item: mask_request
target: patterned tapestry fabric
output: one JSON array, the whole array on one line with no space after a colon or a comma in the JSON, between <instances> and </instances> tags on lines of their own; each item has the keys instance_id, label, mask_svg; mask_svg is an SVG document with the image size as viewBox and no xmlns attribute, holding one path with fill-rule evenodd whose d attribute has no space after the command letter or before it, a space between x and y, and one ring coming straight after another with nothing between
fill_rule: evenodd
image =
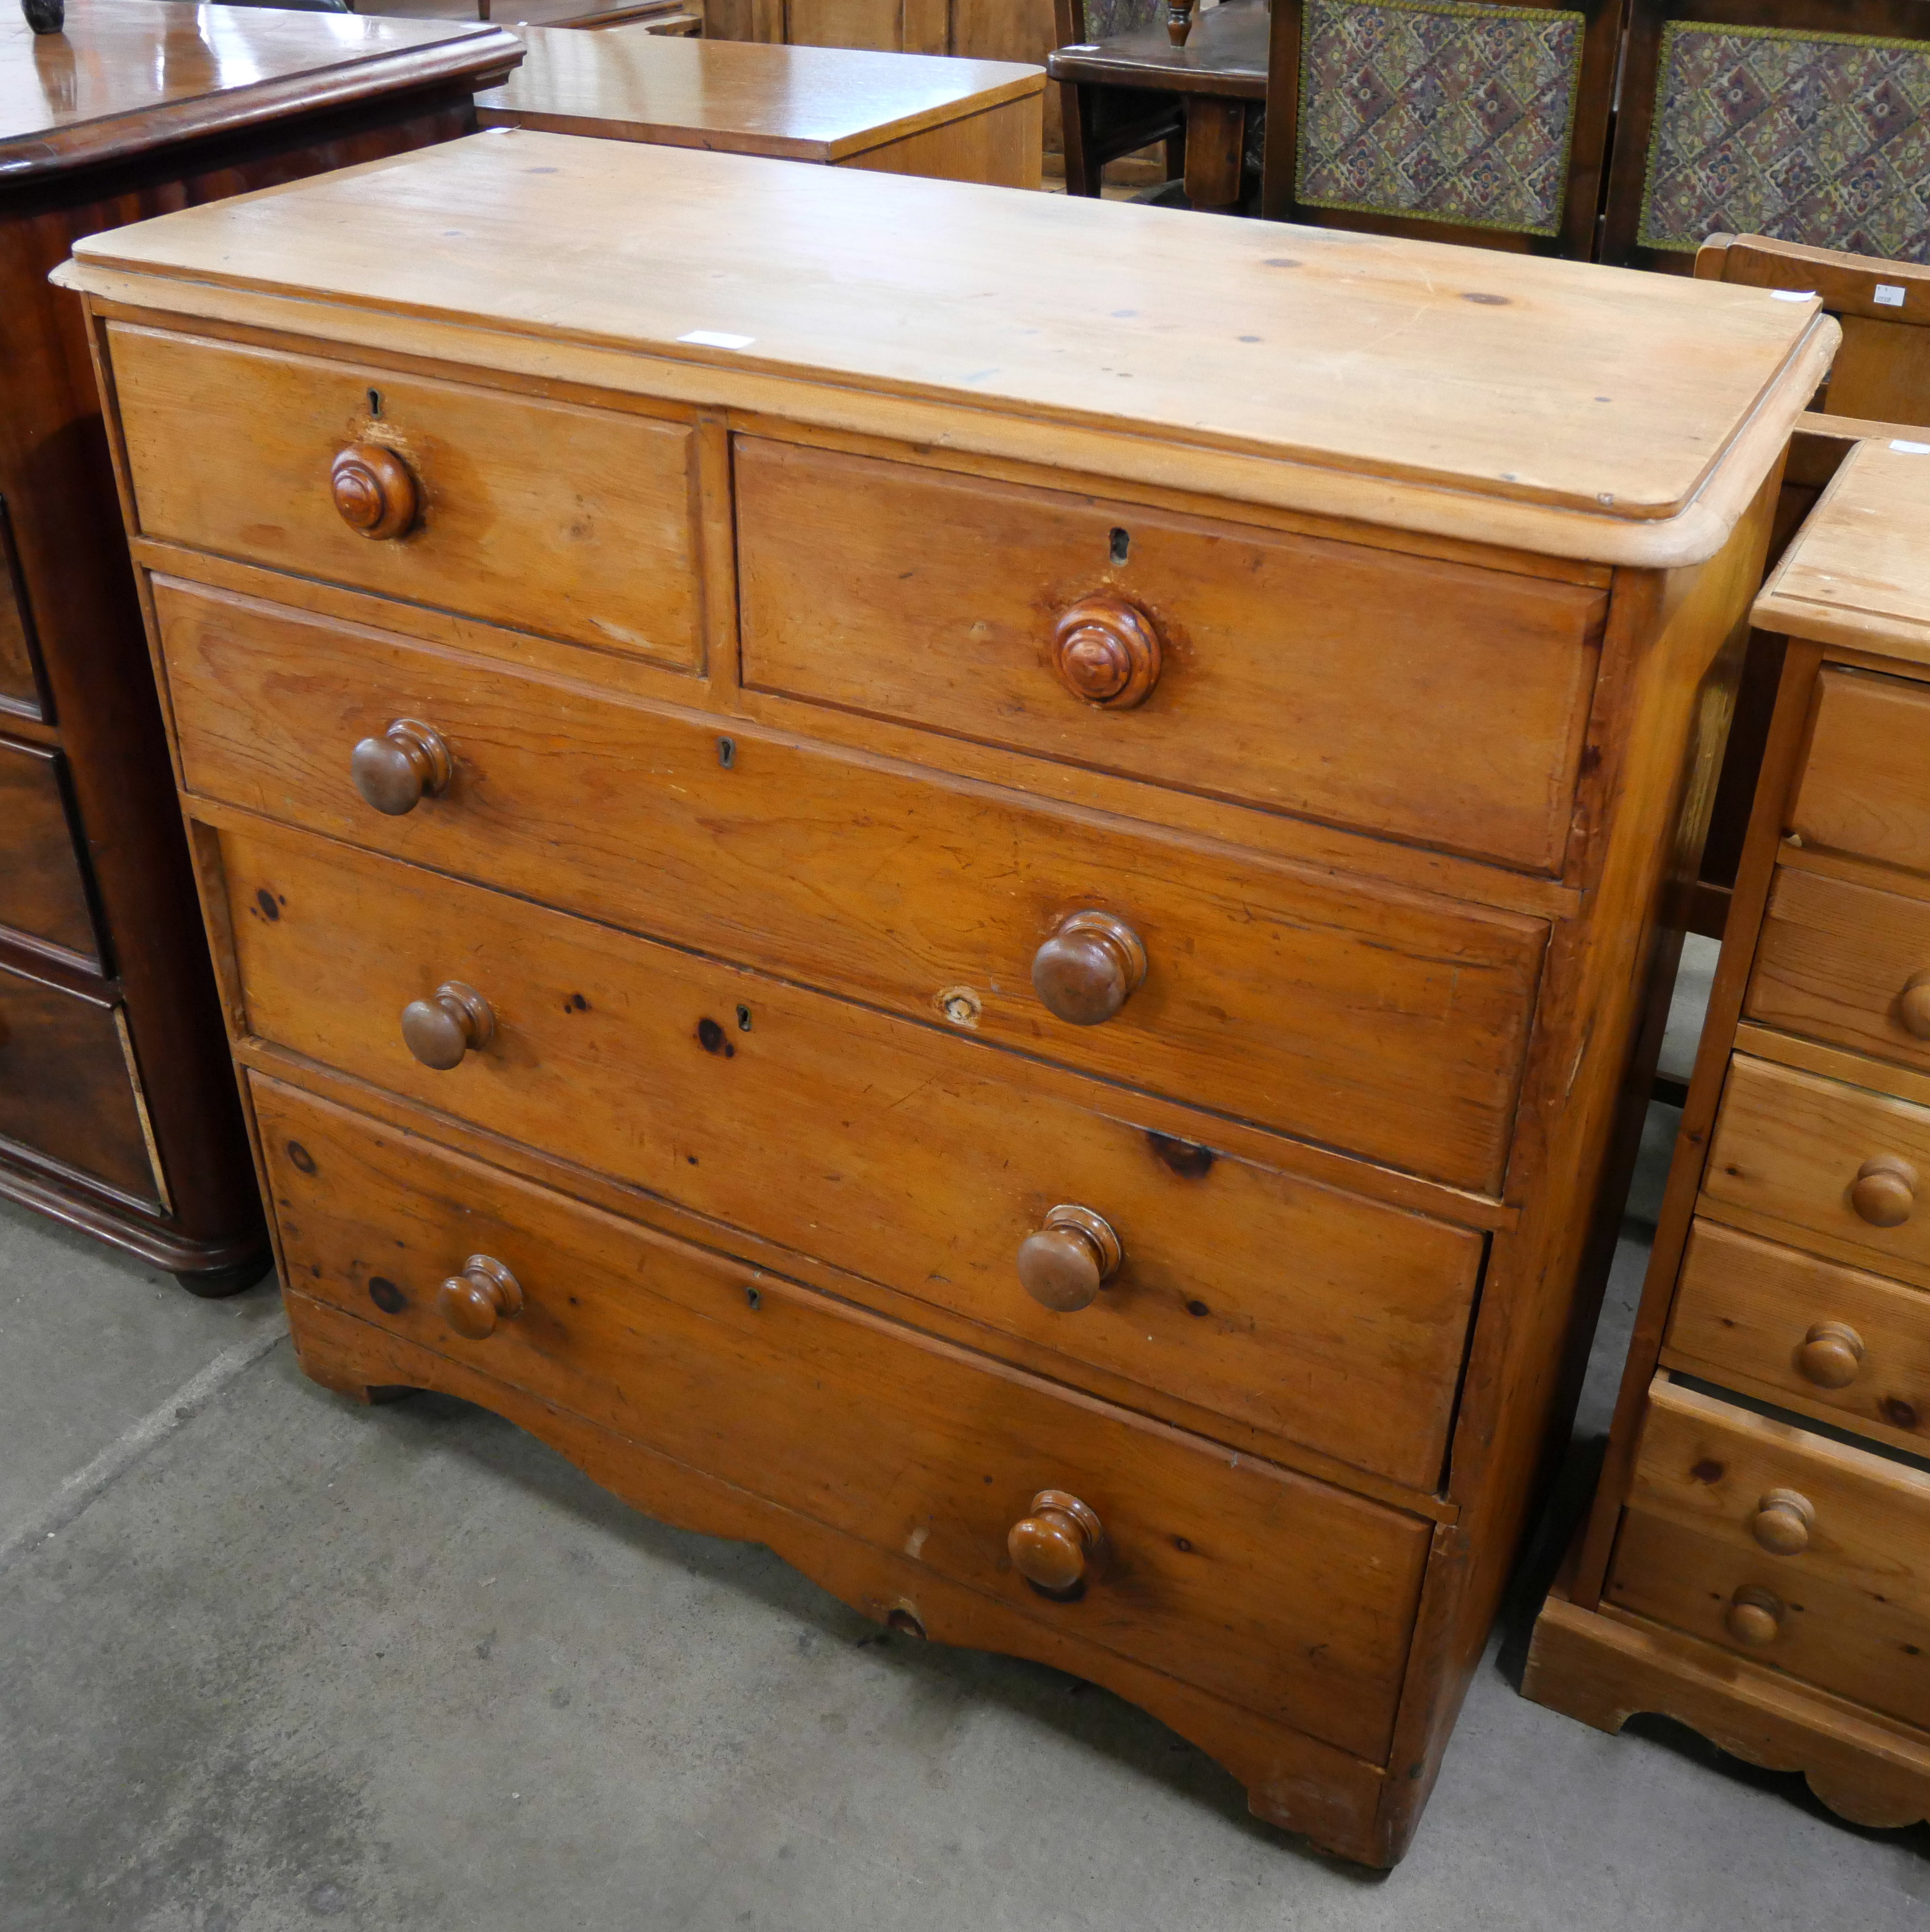
<instances>
[{"instance_id":1,"label":"patterned tapestry fabric","mask_svg":"<svg viewBox=\"0 0 1930 1932\"><path fill-rule=\"evenodd\" d=\"M1586 23L1581 12L1415 0L1306 0L1302 29L1302 66L1296 192L1301 202L1541 235L1559 232Z\"/></svg>"},{"instance_id":2,"label":"patterned tapestry fabric","mask_svg":"<svg viewBox=\"0 0 1930 1932\"><path fill-rule=\"evenodd\" d=\"M1712 232L1753 232L1807 244L1916 262L1930 260L1930 46L1918 42L1672 21L1664 30L1639 242L1656 250L1693 250Z\"/></svg>"},{"instance_id":3,"label":"patterned tapestry fabric","mask_svg":"<svg viewBox=\"0 0 1930 1932\"><path fill-rule=\"evenodd\" d=\"M1095 42L1139 29L1165 20L1166 10L1166 0L1086 0L1085 8L1085 40Z\"/></svg>"}]
</instances>

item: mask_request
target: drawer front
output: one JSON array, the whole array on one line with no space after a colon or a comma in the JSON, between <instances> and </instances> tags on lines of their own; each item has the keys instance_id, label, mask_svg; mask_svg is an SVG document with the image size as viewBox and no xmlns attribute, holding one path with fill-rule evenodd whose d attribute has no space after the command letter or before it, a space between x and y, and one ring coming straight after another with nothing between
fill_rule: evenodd
<instances>
[{"instance_id":1,"label":"drawer front","mask_svg":"<svg viewBox=\"0 0 1930 1932\"><path fill-rule=\"evenodd\" d=\"M1738 1054L1732 1060L1703 1184L1706 1196L1857 1244L1872 1252L1930 1266L1930 1110L1886 1095Z\"/></svg>"},{"instance_id":2,"label":"drawer front","mask_svg":"<svg viewBox=\"0 0 1930 1932\"><path fill-rule=\"evenodd\" d=\"M289 1276L301 1289L728 1480L1199 1686L1375 1761L1386 1754L1427 1544L1422 1522L1040 1382L577 1204L257 1078L251 1082ZM1007 1534L1045 1489L1067 1492L1096 1513L1106 1546L1100 1567L1075 1601L1046 1598L1012 1570ZM523 1306L481 1340L458 1334L443 1316L440 1286L480 1252L509 1270Z\"/></svg>"},{"instance_id":3,"label":"drawer front","mask_svg":"<svg viewBox=\"0 0 1930 1932\"><path fill-rule=\"evenodd\" d=\"M5 499L0 497L0 706L32 716L42 715L27 597L13 539Z\"/></svg>"},{"instance_id":4,"label":"drawer front","mask_svg":"<svg viewBox=\"0 0 1930 1932\"><path fill-rule=\"evenodd\" d=\"M130 1061L114 1006L0 967L0 1141L50 1157L61 1166L149 1208L158 1206L157 1189Z\"/></svg>"},{"instance_id":5,"label":"drawer front","mask_svg":"<svg viewBox=\"0 0 1930 1932\"><path fill-rule=\"evenodd\" d=\"M1930 872L1930 689L1904 680L1838 668L1825 668L1819 675L1811 747L1791 816L1791 828L1808 844L1836 849L1919 872Z\"/></svg>"},{"instance_id":6,"label":"drawer front","mask_svg":"<svg viewBox=\"0 0 1930 1932\"><path fill-rule=\"evenodd\" d=\"M1562 865L1606 600L1598 592L1451 564L742 437L735 446L743 674L747 685L1549 872ZM1128 598L1159 637L1157 672L1142 700L1127 708L1085 702L1062 682L1056 633L1064 613L1095 594ZM1138 692L1151 665L1145 650L1114 634L1098 656Z\"/></svg>"},{"instance_id":7,"label":"drawer front","mask_svg":"<svg viewBox=\"0 0 1930 1932\"><path fill-rule=\"evenodd\" d=\"M722 762L719 719L669 714L165 580L155 586L187 780L194 791L914 1015L963 1025L980 1036L1475 1190L1499 1192L1546 929L1541 922L1240 856L1082 815L1049 812L1008 792L935 778L730 725L731 765ZM1070 1024L1047 1009L1033 985L1034 959L1067 915L1091 909L1115 916L1144 946L1146 977L1111 1020ZM431 723L451 748L449 786L400 817L366 806L349 778L351 748L399 717Z\"/></svg>"},{"instance_id":8,"label":"drawer front","mask_svg":"<svg viewBox=\"0 0 1930 1932\"><path fill-rule=\"evenodd\" d=\"M1282 1434L1420 1489L1437 1484L1482 1246L1478 1235L1308 1183L1136 1124L1133 1097L922 1027L298 834L226 832L221 850L250 1027L257 1034L394 1091L980 1322L1166 1392ZM1085 1307L1059 1312L1031 1299L1018 1277L1018 1250L1059 1205L1085 1208L1110 1224L1124 1251L1117 1271ZM473 988L492 1010L493 1036L446 1071L419 1064L403 1041L401 1012L450 980Z\"/></svg>"},{"instance_id":9,"label":"drawer front","mask_svg":"<svg viewBox=\"0 0 1930 1932\"><path fill-rule=\"evenodd\" d=\"M1930 1432L1930 1294L1853 1268L1845 1268L1702 1220L1694 1226L1670 1315L1667 1344L1672 1360L1718 1380L1729 1372L1827 1406L1848 1426L1871 1426L1912 1437Z\"/></svg>"},{"instance_id":10,"label":"drawer front","mask_svg":"<svg viewBox=\"0 0 1930 1932\"><path fill-rule=\"evenodd\" d=\"M98 951L86 884L71 825L58 752L0 737L0 924L97 962Z\"/></svg>"},{"instance_id":11,"label":"drawer front","mask_svg":"<svg viewBox=\"0 0 1930 1932\"><path fill-rule=\"evenodd\" d=\"M113 368L142 533L692 671L702 665L692 433L680 424L116 324L110 328ZM396 537L371 538L352 527L337 508L331 477L340 453L372 443L398 452L419 500L413 524Z\"/></svg>"},{"instance_id":12,"label":"drawer front","mask_svg":"<svg viewBox=\"0 0 1930 1932\"><path fill-rule=\"evenodd\" d=\"M1930 903L1788 867L1779 868L1761 932L1746 1001L1747 1016L1758 1022L1930 1070ZM1921 1035L1910 1030L1910 1022L1925 1028Z\"/></svg>"},{"instance_id":13,"label":"drawer front","mask_svg":"<svg viewBox=\"0 0 1930 1932\"><path fill-rule=\"evenodd\" d=\"M1658 1378L1652 1387L1629 1500L1631 1526L1642 1517L1677 1534L1625 1530L1616 1564L1615 1601L1746 1651L1876 1706L1921 1722L1930 1712L1930 1472L1770 1420ZM1771 1594L1765 1618L1736 1613L1736 1590L1747 1586Z\"/></svg>"}]
</instances>

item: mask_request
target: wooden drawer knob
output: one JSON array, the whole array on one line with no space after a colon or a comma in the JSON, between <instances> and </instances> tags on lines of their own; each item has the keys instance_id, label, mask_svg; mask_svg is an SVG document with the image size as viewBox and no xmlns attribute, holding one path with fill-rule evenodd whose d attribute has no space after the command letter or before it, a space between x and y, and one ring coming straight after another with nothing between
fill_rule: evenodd
<instances>
[{"instance_id":1,"label":"wooden drawer knob","mask_svg":"<svg viewBox=\"0 0 1930 1932\"><path fill-rule=\"evenodd\" d=\"M1061 1595L1076 1590L1096 1575L1105 1540L1098 1516L1085 1504L1067 1492L1046 1489L1034 1496L1029 1514L1012 1526L1007 1545L1014 1567L1030 1583L1049 1593Z\"/></svg>"},{"instance_id":2,"label":"wooden drawer knob","mask_svg":"<svg viewBox=\"0 0 1930 1932\"><path fill-rule=\"evenodd\" d=\"M1131 602L1115 595L1103 592L1076 602L1058 617L1052 634L1052 658L1058 676L1071 694L1091 705L1114 709L1132 709L1145 701L1160 675L1162 649L1158 634L1149 618Z\"/></svg>"},{"instance_id":3,"label":"wooden drawer knob","mask_svg":"<svg viewBox=\"0 0 1930 1932\"><path fill-rule=\"evenodd\" d=\"M450 1328L468 1339L482 1340L493 1334L499 1323L520 1315L524 1305L524 1293L515 1277L503 1264L486 1254L469 1256L461 1273L443 1280L436 1299L438 1311Z\"/></svg>"},{"instance_id":4,"label":"wooden drawer knob","mask_svg":"<svg viewBox=\"0 0 1930 1932\"><path fill-rule=\"evenodd\" d=\"M336 509L350 528L370 539L386 540L401 537L415 522L419 506L416 480L403 460L383 445L363 442L343 448L334 458L330 474L332 494Z\"/></svg>"},{"instance_id":5,"label":"wooden drawer knob","mask_svg":"<svg viewBox=\"0 0 1930 1932\"><path fill-rule=\"evenodd\" d=\"M1117 1234L1103 1217L1085 1207L1063 1203L1049 1210L1042 1227L1022 1242L1016 1259L1019 1280L1028 1293L1043 1306L1057 1312L1075 1312L1091 1304L1103 1283L1118 1268L1124 1252Z\"/></svg>"},{"instance_id":6,"label":"wooden drawer knob","mask_svg":"<svg viewBox=\"0 0 1930 1932\"><path fill-rule=\"evenodd\" d=\"M351 756L351 772L355 785L365 802L384 815L402 815L414 809L424 797L437 795L446 789L452 775L453 760L446 742L432 727L415 719L400 718L392 721L381 736L364 738L354 746Z\"/></svg>"},{"instance_id":7,"label":"wooden drawer knob","mask_svg":"<svg viewBox=\"0 0 1930 1932\"><path fill-rule=\"evenodd\" d=\"M1901 1225L1910 1217L1919 1177L1913 1165L1895 1156L1880 1155L1866 1160L1859 1169L1849 1193L1853 1210L1868 1224L1886 1228Z\"/></svg>"},{"instance_id":8,"label":"wooden drawer knob","mask_svg":"<svg viewBox=\"0 0 1930 1932\"><path fill-rule=\"evenodd\" d=\"M1763 1496L1749 1526L1756 1542L1766 1550L1778 1556L1794 1556L1808 1549L1816 1514L1814 1506L1805 1496L1792 1490L1776 1489Z\"/></svg>"},{"instance_id":9,"label":"wooden drawer knob","mask_svg":"<svg viewBox=\"0 0 1930 1932\"><path fill-rule=\"evenodd\" d=\"M482 995L461 982L443 982L429 1000L413 1001L402 1011L401 1029L405 1045L413 1057L424 1066L438 1070L449 1070L460 1065L468 1050L487 1045L495 1031L493 1011Z\"/></svg>"},{"instance_id":10,"label":"wooden drawer knob","mask_svg":"<svg viewBox=\"0 0 1930 1932\"><path fill-rule=\"evenodd\" d=\"M1751 1647L1763 1647L1774 1642L1781 1633L1786 1606L1773 1593L1757 1586L1745 1586L1736 1590L1724 1614L1724 1624L1730 1636L1739 1643Z\"/></svg>"},{"instance_id":11,"label":"wooden drawer knob","mask_svg":"<svg viewBox=\"0 0 1930 1932\"><path fill-rule=\"evenodd\" d=\"M1907 982L1899 998L1899 1018L1905 1030L1916 1038L1930 1040L1930 969L1916 973Z\"/></svg>"},{"instance_id":12,"label":"wooden drawer knob","mask_svg":"<svg viewBox=\"0 0 1930 1932\"><path fill-rule=\"evenodd\" d=\"M1805 1378L1820 1387L1833 1389L1844 1388L1856 1379L1862 1370L1866 1351L1861 1337L1854 1329L1841 1322L1827 1322L1811 1326L1797 1353L1797 1366Z\"/></svg>"},{"instance_id":13,"label":"wooden drawer knob","mask_svg":"<svg viewBox=\"0 0 1930 1932\"><path fill-rule=\"evenodd\" d=\"M1071 1024L1097 1024L1115 1016L1144 979L1148 963L1145 946L1130 927L1108 913L1084 910L1067 915L1034 956L1032 980L1040 999L1054 1015Z\"/></svg>"}]
</instances>

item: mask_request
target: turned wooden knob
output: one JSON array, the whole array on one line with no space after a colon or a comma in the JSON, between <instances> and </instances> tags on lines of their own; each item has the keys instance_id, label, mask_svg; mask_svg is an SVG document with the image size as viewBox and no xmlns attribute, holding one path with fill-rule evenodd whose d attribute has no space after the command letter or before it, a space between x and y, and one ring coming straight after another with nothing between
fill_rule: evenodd
<instances>
[{"instance_id":1,"label":"turned wooden knob","mask_svg":"<svg viewBox=\"0 0 1930 1932\"><path fill-rule=\"evenodd\" d=\"M1130 927L1108 913L1084 910L1067 915L1034 956L1032 981L1040 998L1053 1015L1074 1025L1093 1025L1115 1016L1145 977L1148 962L1144 945Z\"/></svg>"},{"instance_id":2,"label":"turned wooden knob","mask_svg":"<svg viewBox=\"0 0 1930 1932\"><path fill-rule=\"evenodd\" d=\"M424 797L440 794L449 786L454 762L446 742L432 727L415 719L399 718L392 722L381 736L364 738L354 746L351 756L352 778L363 800L384 815L402 815L413 810Z\"/></svg>"},{"instance_id":3,"label":"turned wooden knob","mask_svg":"<svg viewBox=\"0 0 1930 1932\"><path fill-rule=\"evenodd\" d=\"M1797 1366L1805 1378L1819 1386L1833 1389L1847 1387L1860 1374L1865 1354L1865 1345L1857 1331L1844 1323L1829 1322L1812 1325L1797 1352Z\"/></svg>"},{"instance_id":4,"label":"turned wooden knob","mask_svg":"<svg viewBox=\"0 0 1930 1932\"><path fill-rule=\"evenodd\" d=\"M1918 1172L1910 1163L1895 1156L1880 1155L1865 1161L1859 1168L1850 1190L1850 1202L1855 1212L1868 1223L1881 1228L1895 1227L1910 1219L1919 1182Z\"/></svg>"},{"instance_id":5,"label":"turned wooden knob","mask_svg":"<svg viewBox=\"0 0 1930 1932\"><path fill-rule=\"evenodd\" d=\"M1930 969L1916 973L1907 981L1899 997L1898 1011L1901 1024L1913 1036L1930 1040Z\"/></svg>"},{"instance_id":6,"label":"turned wooden knob","mask_svg":"<svg viewBox=\"0 0 1930 1932\"><path fill-rule=\"evenodd\" d=\"M1160 638L1150 619L1131 602L1115 594L1103 593L1080 600L1061 614L1052 632L1052 659L1058 676L1073 694L1093 705L1115 709L1130 709L1144 702L1160 676L1162 653Z\"/></svg>"},{"instance_id":7,"label":"turned wooden knob","mask_svg":"<svg viewBox=\"0 0 1930 1932\"><path fill-rule=\"evenodd\" d=\"M477 1341L490 1336L500 1323L519 1316L524 1305L524 1293L515 1277L503 1264L486 1254L469 1256L461 1273L445 1279L438 1292L436 1305L444 1321L460 1335Z\"/></svg>"},{"instance_id":8,"label":"turned wooden knob","mask_svg":"<svg viewBox=\"0 0 1930 1932\"><path fill-rule=\"evenodd\" d=\"M1075 1312L1091 1304L1104 1282L1118 1269L1122 1258L1121 1244L1108 1222L1095 1212L1076 1204L1063 1204L1050 1208L1040 1228L1025 1238L1018 1251L1017 1267L1021 1284L1036 1301L1055 1312Z\"/></svg>"},{"instance_id":9,"label":"turned wooden knob","mask_svg":"<svg viewBox=\"0 0 1930 1932\"><path fill-rule=\"evenodd\" d=\"M1029 1514L1013 1526L1008 1534L1007 1548L1015 1568L1028 1581L1040 1589L1057 1594L1072 1591L1096 1574L1105 1539L1098 1516L1088 1505L1067 1492L1046 1489L1034 1496Z\"/></svg>"},{"instance_id":10,"label":"turned wooden knob","mask_svg":"<svg viewBox=\"0 0 1930 1932\"><path fill-rule=\"evenodd\" d=\"M1808 1548L1816 1514L1814 1506L1806 1497L1793 1490L1776 1489L1763 1496L1749 1524L1756 1542L1766 1550L1779 1556L1798 1555Z\"/></svg>"},{"instance_id":11,"label":"turned wooden knob","mask_svg":"<svg viewBox=\"0 0 1930 1932\"><path fill-rule=\"evenodd\" d=\"M449 1070L459 1066L468 1050L486 1045L493 1036L495 1022L491 1008L481 994L461 982L444 982L430 999L410 1002L401 1014L401 1029L405 1045L413 1057L424 1066L438 1070Z\"/></svg>"},{"instance_id":12,"label":"turned wooden knob","mask_svg":"<svg viewBox=\"0 0 1930 1932\"><path fill-rule=\"evenodd\" d=\"M1724 1626L1735 1641L1751 1647L1762 1647L1773 1642L1780 1634L1785 1610L1781 1600L1769 1591L1752 1585L1738 1588L1724 1614Z\"/></svg>"},{"instance_id":13,"label":"turned wooden knob","mask_svg":"<svg viewBox=\"0 0 1930 1932\"><path fill-rule=\"evenodd\" d=\"M347 524L362 536L377 540L393 539L404 535L415 521L419 505L416 478L401 458L383 445L363 442L344 448L334 458L330 472L332 495L336 508Z\"/></svg>"}]
</instances>

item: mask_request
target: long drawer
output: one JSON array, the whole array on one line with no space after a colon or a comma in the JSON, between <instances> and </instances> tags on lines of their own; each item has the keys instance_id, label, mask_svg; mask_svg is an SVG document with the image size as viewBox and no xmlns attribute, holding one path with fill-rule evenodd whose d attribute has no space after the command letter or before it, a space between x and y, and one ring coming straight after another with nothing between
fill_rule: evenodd
<instances>
[{"instance_id":1,"label":"long drawer","mask_svg":"<svg viewBox=\"0 0 1930 1932\"><path fill-rule=\"evenodd\" d=\"M1612 1601L1762 1660L1912 1722L1930 1722L1930 1472L1835 1442L1659 1378L1652 1386L1634 1478L1610 1586Z\"/></svg>"},{"instance_id":2,"label":"long drawer","mask_svg":"<svg viewBox=\"0 0 1930 1932\"><path fill-rule=\"evenodd\" d=\"M186 781L192 791L728 957L1460 1186L1499 1190L1547 928L1538 922L1257 860L725 723L659 710L165 579L155 586ZM1033 980L1038 956L1070 916L1094 910L1118 920L1143 947L1145 978L1109 1019L1072 1024L1046 1006ZM352 748L401 718L428 724L446 742L453 766L447 789L395 817L370 808L350 780Z\"/></svg>"},{"instance_id":3,"label":"long drawer","mask_svg":"<svg viewBox=\"0 0 1930 1932\"><path fill-rule=\"evenodd\" d=\"M60 754L49 748L0 736L0 924L67 950L92 962L98 961L98 949L86 880L71 827L60 767Z\"/></svg>"},{"instance_id":4,"label":"long drawer","mask_svg":"<svg viewBox=\"0 0 1930 1932\"><path fill-rule=\"evenodd\" d=\"M1428 1540L1422 1522L1065 1392L575 1203L257 1077L251 1082L289 1279L298 1288L779 1503L1373 1761L1385 1758ZM1075 1498L1094 1515L1099 1542L1075 1595L1047 1598L1013 1570L1007 1534L1048 1490ZM493 1330L476 1338L452 1326L441 1285L453 1276L464 1294L488 1282Z\"/></svg>"},{"instance_id":5,"label":"long drawer","mask_svg":"<svg viewBox=\"0 0 1930 1932\"><path fill-rule=\"evenodd\" d=\"M111 327L116 382L140 533L690 670L703 661L692 432L683 424L116 323ZM338 507L344 497L372 511L387 504L413 508L392 534L365 534ZM361 489L351 495L335 479L343 462Z\"/></svg>"},{"instance_id":6,"label":"long drawer","mask_svg":"<svg viewBox=\"0 0 1930 1932\"><path fill-rule=\"evenodd\" d=\"M1671 1311L1666 1344L1671 1360L1718 1381L1730 1374L1829 1408L1845 1424L1930 1442L1930 1293L1756 1238L1714 1222L1697 1220L1691 1233Z\"/></svg>"},{"instance_id":7,"label":"long drawer","mask_svg":"<svg viewBox=\"0 0 1930 1932\"><path fill-rule=\"evenodd\" d=\"M1483 1245L1478 1234L1309 1183L1136 1121L1133 1096L1073 1076L1030 1069L996 1050L302 834L267 828L224 832L221 850L248 1024L255 1034L404 1095L983 1323L1287 1437L1420 1489L1437 1484ZM1101 1217L1124 1250L1118 1268L1086 1306L1064 1312L1033 1300L1019 1280L1018 1252L1064 1205ZM418 1001L417 1026L444 983L467 987L488 1005L489 1036L444 1071L419 1063L404 1040L403 1010Z\"/></svg>"},{"instance_id":8,"label":"long drawer","mask_svg":"<svg viewBox=\"0 0 1930 1932\"><path fill-rule=\"evenodd\" d=\"M749 686L1541 870L1559 871L1565 851L1607 598L1598 590L947 473L740 436L735 442L743 676Z\"/></svg>"}]
</instances>

